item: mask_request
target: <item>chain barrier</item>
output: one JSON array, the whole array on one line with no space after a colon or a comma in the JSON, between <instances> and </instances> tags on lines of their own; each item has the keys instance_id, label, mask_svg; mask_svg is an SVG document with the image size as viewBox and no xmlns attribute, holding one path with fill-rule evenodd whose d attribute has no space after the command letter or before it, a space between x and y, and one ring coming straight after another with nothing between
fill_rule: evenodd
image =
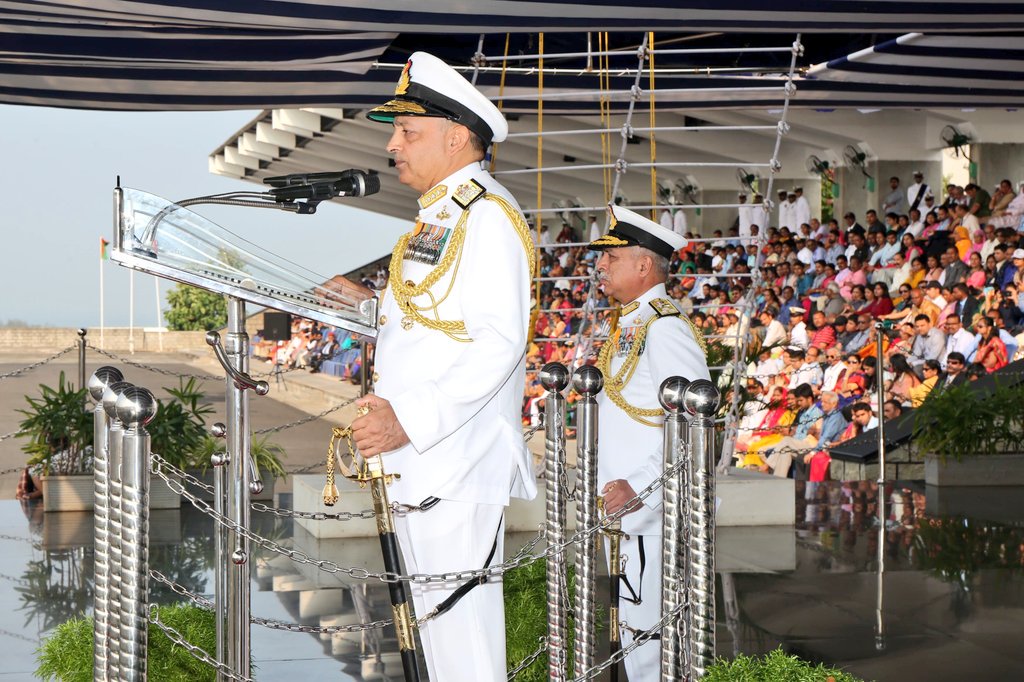
<instances>
[{"instance_id":1,"label":"chain barrier","mask_svg":"<svg viewBox=\"0 0 1024 682\"><path fill-rule=\"evenodd\" d=\"M539 656L547 651L548 645L546 637L542 636L538 638L539 642L538 648L524 659L507 674L507 681L511 682L522 672L533 664Z\"/></svg>"},{"instance_id":2,"label":"chain barrier","mask_svg":"<svg viewBox=\"0 0 1024 682\"><path fill-rule=\"evenodd\" d=\"M326 634L358 632L382 628L393 624L393 620L389 619L351 625L327 626L309 626L252 616L251 622L271 629L310 634ZM152 569L149 572L150 577L165 585L175 593L189 600L200 607L210 610L214 609L214 601L190 591L185 587L175 582L159 571Z\"/></svg>"},{"instance_id":3,"label":"chain barrier","mask_svg":"<svg viewBox=\"0 0 1024 682\"><path fill-rule=\"evenodd\" d=\"M218 662L201 648L188 642L185 638L172 627L160 621L157 610L157 605L150 605L149 620L155 625L174 643L184 648L193 658L214 668L221 674L239 682L255 682L252 678L243 676L235 672L227 666Z\"/></svg>"},{"instance_id":4,"label":"chain barrier","mask_svg":"<svg viewBox=\"0 0 1024 682\"><path fill-rule=\"evenodd\" d=\"M352 404L360 397L356 396L317 414L308 416L280 426L262 429L253 431L253 435L262 435L270 433L275 433L311 422L344 408Z\"/></svg>"},{"instance_id":5,"label":"chain barrier","mask_svg":"<svg viewBox=\"0 0 1024 682\"><path fill-rule=\"evenodd\" d=\"M13 473L17 473L22 471L25 467L25 465L21 465L23 466L9 468L4 470L0 471L0 476L5 476ZM6 436L0 437L0 442L11 436L16 435L17 431L15 434L9 434Z\"/></svg>"},{"instance_id":6,"label":"chain barrier","mask_svg":"<svg viewBox=\"0 0 1024 682\"><path fill-rule=\"evenodd\" d=\"M36 645L40 644L39 643L38 639L34 639L23 635L18 633L12 632L5 629L0 629L0 634L13 638L19 639L30 643Z\"/></svg>"},{"instance_id":7,"label":"chain barrier","mask_svg":"<svg viewBox=\"0 0 1024 682\"><path fill-rule=\"evenodd\" d=\"M5 540L18 541L28 543L32 542L31 538L20 536L15 536L4 534L0 534L0 540Z\"/></svg>"},{"instance_id":8,"label":"chain barrier","mask_svg":"<svg viewBox=\"0 0 1024 682\"><path fill-rule=\"evenodd\" d=\"M0 374L0 380L19 376L53 361L70 352L77 350L77 344L66 348L44 359L16 370Z\"/></svg>"},{"instance_id":9,"label":"chain barrier","mask_svg":"<svg viewBox=\"0 0 1024 682\"><path fill-rule=\"evenodd\" d=\"M280 518L295 518L319 521L331 520L338 521L363 520L372 520L375 516L375 512L371 509L355 512L306 512L270 507L262 503L254 502L250 505L254 511L270 513Z\"/></svg>"},{"instance_id":10,"label":"chain barrier","mask_svg":"<svg viewBox=\"0 0 1024 682\"><path fill-rule=\"evenodd\" d=\"M583 682L592 679L611 666L616 664L637 648L657 635L669 621L679 616L685 607L682 603L672 611L664 616L650 628L634 635L633 642L621 649L604 661L587 670L581 675L574 678L573 682Z\"/></svg>"},{"instance_id":11,"label":"chain barrier","mask_svg":"<svg viewBox=\"0 0 1024 682\"><path fill-rule=\"evenodd\" d=\"M86 347L101 355L113 360L141 369L167 376L183 379L195 379L207 381L222 381L226 378L223 376L182 374L129 359L99 348L87 342Z\"/></svg>"},{"instance_id":12,"label":"chain barrier","mask_svg":"<svg viewBox=\"0 0 1024 682\"><path fill-rule=\"evenodd\" d=\"M591 541L592 537L623 516L634 504L647 498L670 477L676 475L683 462L679 462L667 470L657 479L624 504L618 512L609 515L593 527L579 530L567 540L556 545L548 545L544 552L537 555L520 553L512 559L501 564L484 568L439 574L418 574L402 575L384 572L375 572L362 568L347 568L329 560L315 559L300 550L290 549L257 534L215 511L211 505L188 492L180 482L166 475L160 467L154 466L153 471L176 493L181 495L200 511L208 515L225 528L269 551L280 554L297 563L311 566L328 573L346 575L355 580L374 579L384 583L408 582L420 584L453 584L484 577L497 577L508 571L536 560L552 556L583 540Z\"/></svg>"}]
</instances>

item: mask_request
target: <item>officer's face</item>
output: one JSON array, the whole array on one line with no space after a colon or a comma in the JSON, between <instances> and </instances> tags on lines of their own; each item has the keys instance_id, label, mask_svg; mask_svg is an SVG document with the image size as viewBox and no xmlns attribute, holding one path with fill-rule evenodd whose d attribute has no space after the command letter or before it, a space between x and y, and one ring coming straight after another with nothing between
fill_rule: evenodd
<instances>
[{"instance_id":1,"label":"officer's face","mask_svg":"<svg viewBox=\"0 0 1024 682\"><path fill-rule=\"evenodd\" d=\"M399 116L394 119L394 131L385 149L394 156L396 170L399 176L399 181L420 192L425 192L447 176L446 170L449 157L446 151L446 140L452 128L451 124L444 119L432 117Z\"/></svg>"},{"instance_id":2,"label":"officer's face","mask_svg":"<svg viewBox=\"0 0 1024 682\"><path fill-rule=\"evenodd\" d=\"M615 297L618 301L627 302L631 301L643 291L636 291L642 280L642 272L641 251L639 247L618 247L604 250L597 264L600 283L605 294Z\"/></svg>"}]
</instances>

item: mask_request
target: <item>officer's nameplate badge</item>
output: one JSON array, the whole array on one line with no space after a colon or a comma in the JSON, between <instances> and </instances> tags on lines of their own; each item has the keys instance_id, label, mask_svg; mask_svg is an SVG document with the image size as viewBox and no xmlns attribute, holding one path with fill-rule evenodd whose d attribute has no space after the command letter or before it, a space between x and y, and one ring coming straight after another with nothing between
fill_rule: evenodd
<instances>
[{"instance_id":1,"label":"officer's nameplate badge","mask_svg":"<svg viewBox=\"0 0 1024 682\"><path fill-rule=\"evenodd\" d=\"M408 242L404 255L404 259L429 265L436 265L450 237L452 230L441 226L422 223L417 226L417 232Z\"/></svg>"}]
</instances>

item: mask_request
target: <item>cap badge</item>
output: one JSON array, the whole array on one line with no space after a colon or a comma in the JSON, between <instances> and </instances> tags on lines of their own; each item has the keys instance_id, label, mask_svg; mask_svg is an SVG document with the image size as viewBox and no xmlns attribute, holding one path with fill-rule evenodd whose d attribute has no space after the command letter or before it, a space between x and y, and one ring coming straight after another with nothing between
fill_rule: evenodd
<instances>
[{"instance_id":1,"label":"cap badge","mask_svg":"<svg viewBox=\"0 0 1024 682\"><path fill-rule=\"evenodd\" d=\"M410 58L404 67L397 85L394 92L395 95L405 95L410 84L410 69L412 65L412 61Z\"/></svg>"}]
</instances>

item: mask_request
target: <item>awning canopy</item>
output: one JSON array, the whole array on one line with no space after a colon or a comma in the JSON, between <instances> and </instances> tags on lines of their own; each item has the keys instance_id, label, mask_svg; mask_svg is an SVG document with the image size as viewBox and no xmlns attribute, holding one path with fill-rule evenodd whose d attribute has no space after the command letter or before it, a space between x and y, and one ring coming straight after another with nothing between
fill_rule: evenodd
<instances>
[{"instance_id":1,"label":"awning canopy","mask_svg":"<svg viewBox=\"0 0 1024 682\"><path fill-rule=\"evenodd\" d=\"M911 33L834 60L813 66L807 73L808 78L854 87L868 87L875 86L899 93L916 93L923 89L956 91L966 98L957 103L967 106L984 106L993 99L1005 99L1007 95L1024 91L1024 43L1019 36L935 35Z\"/></svg>"},{"instance_id":2,"label":"awning canopy","mask_svg":"<svg viewBox=\"0 0 1024 682\"><path fill-rule=\"evenodd\" d=\"M765 107L775 104L791 57L785 50L801 30L804 49L797 66L828 63L817 79L799 79L794 105L812 107L939 107L970 94L972 106L1014 107L1022 103L1014 76L998 76L998 65L1013 71L1019 50L1005 32L1024 32L1024 4L1017 2L979 2L966 11L961 1L836 0L816 2L781 0L770 5L754 0L641 2L624 9L619 1L556 2L480 0L475 2L379 0L371 5L340 0L91 0L50 0L46 3L2 0L0 4L0 103L117 110L265 109L291 107L363 108L389 93L395 75L387 69L370 69L377 63L400 65L415 49L431 49L451 63L470 65L482 34L487 34L483 54L501 54L507 32L511 32L509 55L537 53L535 32L546 32L547 53L578 51L582 32L612 31L610 48L624 53L614 61L626 65L643 31L655 31L658 49L691 48L702 53L658 59L658 68L678 67L675 73L658 76L659 106L685 105L689 109ZM558 91L594 89L594 79L581 75L584 59L545 62L566 71L546 78L546 105L552 113L590 110L593 102L558 100ZM972 33L962 36L899 38L870 49L879 58L924 56L941 60L907 86L893 82L894 68L917 69L913 60L902 66L861 59L868 45L906 31ZM536 109L536 77L527 71L537 60L516 59L508 64L526 71L506 73L506 108L512 112ZM613 79L613 105L627 106L632 78L627 73ZM501 74L483 71L478 78L485 88L496 89ZM976 67L979 58L993 67ZM884 75L871 70L889 66ZM970 78L980 68L985 77ZM1001 35L978 37L994 30Z\"/></svg>"}]
</instances>

